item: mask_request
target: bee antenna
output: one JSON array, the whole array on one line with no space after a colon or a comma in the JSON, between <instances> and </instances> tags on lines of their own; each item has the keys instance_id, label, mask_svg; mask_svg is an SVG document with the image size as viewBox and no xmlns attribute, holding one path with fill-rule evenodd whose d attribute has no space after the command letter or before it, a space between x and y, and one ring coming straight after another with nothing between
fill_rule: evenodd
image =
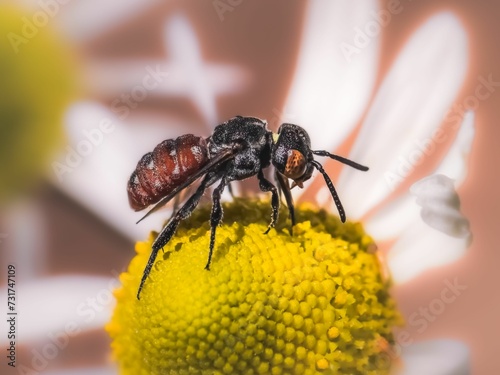
<instances>
[{"instance_id":1,"label":"bee antenna","mask_svg":"<svg viewBox=\"0 0 500 375\"><path fill-rule=\"evenodd\" d=\"M364 166L353 161L349 159L333 154L330 153L324 150L318 150L316 151L312 151L313 154L320 156L328 157L332 159L336 160L344 164L359 170L364 171L368 171L369 169L368 167Z\"/></svg>"},{"instance_id":2,"label":"bee antenna","mask_svg":"<svg viewBox=\"0 0 500 375\"><path fill-rule=\"evenodd\" d=\"M346 217L344 209L332 181L320 163L314 160L310 161L314 166L323 176L329 190L332 196L336 206L339 213L340 218L343 223L346 221Z\"/></svg>"}]
</instances>

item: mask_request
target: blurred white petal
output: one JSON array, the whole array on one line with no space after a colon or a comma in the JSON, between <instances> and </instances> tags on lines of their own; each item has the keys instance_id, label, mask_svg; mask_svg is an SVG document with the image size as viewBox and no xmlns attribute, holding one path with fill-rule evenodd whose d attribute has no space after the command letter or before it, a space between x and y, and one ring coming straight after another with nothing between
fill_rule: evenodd
<instances>
[{"instance_id":1,"label":"blurred white petal","mask_svg":"<svg viewBox=\"0 0 500 375\"><path fill-rule=\"evenodd\" d=\"M433 16L415 32L398 57L381 86L353 148L349 158L370 167L370 172L363 173L351 168L343 168L338 184L346 210L352 218L358 219L371 208L390 194L399 183L390 184L387 180L387 173L394 173L404 179L411 171L400 172L403 159L408 163L412 154L418 153L422 154L417 163L421 163L425 157L417 144L433 138L433 133L441 123L464 80L467 66L467 36L461 24L453 14L445 12Z\"/></svg>"},{"instance_id":2,"label":"blurred white petal","mask_svg":"<svg viewBox=\"0 0 500 375\"><path fill-rule=\"evenodd\" d=\"M460 342L451 340L434 340L413 344L403 349L402 357L403 361L403 369L397 372L397 375L470 375L470 352L466 345Z\"/></svg>"},{"instance_id":3,"label":"blurred white petal","mask_svg":"<svg viewBox=\"0 0 500 375\"><path fill-rule=\"evenodd\" d=\"M47 230L43 210L35 199L26 198L23 200L19 200L8 206L6 210L2 213L4 217L4 226L1 227L4 233L0 233L0 242L2 250L0 253L2 261L6 264L13 264L17 266L22 266L22 275L24 281L38 277L46 271L47 255Z\"/></svg>"},{"instance_id":4,"label":"blurred white petal","mask_svg":"<svg viewBox=\"0 0 500 375\"><path fill-rule=\"evenodd\" d=\"M401 236L390 250L387 256L387 262L393 278L396 283L404 283L423 272L431 268L448 264L462 257L467 249L467 239L452 237L444 233L430 227L418 217L406 231Z\"/></svg>"},{"instance_id":5,"label":"blurred white petal","mask_svg":"<svg viewBox=\"0 0 500 375\"><path fill-rule=\"evenodd\" d=\"M112 309L115 303L111 292L119 285L118 278L79 276L59 276L57 277L48 277L26 282L17 282L16 287L16 294L21 297L16 301L16 310L19 315L20 323L17 327L18 332L24 343L40 340L49 340L49 335L56 336L61 333L87 330L101 328L110 319ZM2 320L2 330L7 333L7 320ZM6 288L0 289L1 295L7 295ZM7 342L7 334L0 339L2 343Z\"/></svg>"},{"instance_id":6,"label":"blurred white petal","mask_svg":"<svg viewBox=\"0 0 500 375\"><path fill-rule=\"evenodd\" d=\"M42 12L46 14L48 19L53 20L59 28L65 37L78 42L84 42L100 35L131 18L136 17L141 12L143 12L162 1L158 0L105 0L107 1L93 0L51 1L29 0L22 0L23 5L27 6L33 13Z\"/></svg>"},{"instance_id":7,"label":"blurred white petal","mask_svg":"<svg viewBox=\"0 0 500 375\"><path fill-rule=\"evenodd\" d=\"M360 2L345 0L335 0L327 2L314 1L309 3L301 43L301 51L287 101L284 110L287 115L281 121L292 122L300 125L309 131L314 149L334 150L348 135L363 113L371 95L378 67L380 39L378 34L367 40L366 45L358 48L359 52L351 56L343 54L343 47L347 44L354 46L358 28L364 30L369 23L376 23L376 16L378 9L378 2L373 0Z\"/></svg>"},{"instance_id":8,"label":"blurred white petal","mask_svg":"<svg viewBox=\"0 0 500 375\"><path fill-rule=\"evenodd\" d=\"M157 69L169 75L158 81L156 86L147 93L153 97L189 97L191 93L191 86L193 86L193 76L179 63L165 60L143 59L145 60L117 61L93 61L86 64L86 83L90 90L100 95L119 98L123 94L128 94L136 87L141 85L148 73L148 68ZM243 90L248 84L250 75L247 71L240 67L233 65L220 63L218 64L206 62L201 68L205 84L211 88L214 96L233 94Z\"/></svg>"},{"instance_id":9,"label":"blurred white petal","mask_svg":"<svg viewBox=\"0 0 500 375\"><path fill-rule=\"evenodd\" d=\"M412 185L410 189L411 194L417 197L416 204L422 207L421 214L422 220L431 227L440 231L450 236L469 240L471 236L469 229L469 221L460 213L460 199L455 189L453 180L441 174L436 174L425 178Z\"/></svg>"},{"instance_id":10,"label":"blurred white petal","mask_svg":"<svg viewBox=\"0 0 500 375\"><path fill-rule=\"evenodd\" d=\"M445 158L441 163L435 173L438 174L443 174L453 179L457 188L462 184L467 174L467 163L474 138L475 132L475 115L473 111L467 111L465 114L458 133L454 142L447 154Z\"/></svg>"},{"instance_id":11,"label":"blurred white petal","mask_svg":"<svg viewBox=\"0 0 500 375\"><path fill-rule=\"evenodd\" d=\"M72 1L65 5L60 5L61 9L61 14L55 17L56 21L60 23L60 28L68 37L77 41L82 42L98 36L129 19L137 16L140 12L144 12L153 6L162 2L159 0L145 0L141 1L131 0L108 0L104 1L96 0L80 0L78 1Z\"/></svg>"},{"instance_id":12,"label":"blurred white petal","mask_svg":"<svg viewBox=\"0 0 500 375\"><path fill-rule=\"evenodd\" d=\"M153 150L156 145L165 139L174 138L182 134L194 131L193 127L172 118L171 127L164 127L165 117L159 119L134 117L134 122L125 124L117 119L114 113L98 103L88 102L77 102L67 111L66 122L67 129L70 139L70 145L65 149L54 163L69 167L68 171L52 174L52 180L56 186L78 202L89 209L129 238L135 240L145 238L152 228L160 229L167 218L167 214L159 213L136 225L135 223L143 215L133 211L129 206L126 187L129 178L143 154ZM104 121L112 124L112 131L106 134L101 132L102 138L98 137L96 132ZM89 143L89 135L93 132L95 145ZM91 145L89 152L83 145ZM85 150L85 156L80 154Z\"/></svg>"},{"instance_id":13,"label":"blurred white petal","mask_svg":"<svg viewBox=\"0 0 500 375\"><path fill-rule=\"evenodd\" d=\"M190 24L185 17L177 15L172 17L165 23L164 30L164 39L167 49L171 54L172 60L181 67L185 75L189 77L186 88L188 94L199 109L203 115L207 124L215 124L217 120L216 105L216 98L212 88L206 77L203 60L201 54L199 42Z\"/></svg>"}]
</instances>

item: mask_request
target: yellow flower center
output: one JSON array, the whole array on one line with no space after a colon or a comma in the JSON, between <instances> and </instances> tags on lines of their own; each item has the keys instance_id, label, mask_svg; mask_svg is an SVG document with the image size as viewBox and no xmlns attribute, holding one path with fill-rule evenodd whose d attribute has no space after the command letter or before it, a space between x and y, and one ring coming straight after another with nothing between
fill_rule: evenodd
<instances>
[{"instance_id":1,"label":"yellow flower center","mask_svg":"<svg viewBox=\"0 0 500 375\"><path fill-rule=\"evenodd\" d=\"M209 208L201 208L183 225L158 258L142 292L140 301L136 299L137 289L155 237L136 245L137 255L132 261L127 272L121 275L122 287L116 291L117 305L112 319L107 328L113 340L112 347L122 374L340 374L388 374L390 364L385 353L393 342L392 327L400 322L400 317L388 292L388 283L383 280L377 258L370 250L374 247L372 239L366 235L359 223L341 224L337 218L315 209L302 206L296 211L298 220L293 237L288 234L286 213L282 210L279 228L264 235L270 216L270 203L243 199L224 204L225 224L217 229L216 245L210 272L204 269L207 258L209 241Z\"/></svg>"}]
</instances>

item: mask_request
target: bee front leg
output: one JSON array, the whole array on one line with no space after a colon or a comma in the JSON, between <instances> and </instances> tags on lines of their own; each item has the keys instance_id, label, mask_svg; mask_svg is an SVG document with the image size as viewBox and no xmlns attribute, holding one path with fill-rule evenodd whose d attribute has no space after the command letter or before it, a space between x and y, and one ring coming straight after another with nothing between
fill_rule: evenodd
<instances>
[{"instance_id":1,"label":"bee front leg","mask_svg":"<svg viewBox=\"0 0 500 375\"><path fill-rule=\"evenodd\" d=\"M215 243L216 230L222 218L223 214L221 203L220 204L221 195L226 185L226 181L223 177L220 183L214 190L212 194L212 200L213 200L210 220L211 230L209 253L208 260L205 269L209 271Z\"/></svg>"}]
</instances>

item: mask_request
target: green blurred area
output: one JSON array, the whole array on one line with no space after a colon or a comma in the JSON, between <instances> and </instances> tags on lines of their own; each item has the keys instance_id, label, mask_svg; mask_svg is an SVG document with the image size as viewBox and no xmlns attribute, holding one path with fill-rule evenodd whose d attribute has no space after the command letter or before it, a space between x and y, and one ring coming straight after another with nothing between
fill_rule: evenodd
<instances>
[{"instance_id":1,"label":"green blurred area","mask_svg":"<svg viewBox=\"0 0 500 375\"><path fill-rule=\"evenodd\" d=\"M56 150L62 144L64 137L62 120L65 108L76 95L76 85L73 60L69 51L56 36L50 27L50 16L46 25L40 23L36 24L32 14L10 5L0 5L0 203L4 203L18 194L27 190L44 172L48 171Z\"/></svg>"}]
</instances>

